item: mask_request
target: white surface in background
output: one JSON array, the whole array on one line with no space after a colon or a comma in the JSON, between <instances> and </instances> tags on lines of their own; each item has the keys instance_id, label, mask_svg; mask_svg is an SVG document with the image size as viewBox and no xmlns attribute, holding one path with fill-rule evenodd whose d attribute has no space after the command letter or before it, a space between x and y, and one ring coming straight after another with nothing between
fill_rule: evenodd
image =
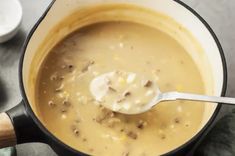
<instances>
[{"instance_id":1,"label":"white surface in background","mask_svg":"<svg viewBox=\"0 0 235 156\"><path fill-rule=\"evenodd\" d=\"M3 42L4 42L12 38L17 32L17 31L22 19L22 8L18 0L1 0L0 3L0 43Z\"/></svg>"}]
</instances>

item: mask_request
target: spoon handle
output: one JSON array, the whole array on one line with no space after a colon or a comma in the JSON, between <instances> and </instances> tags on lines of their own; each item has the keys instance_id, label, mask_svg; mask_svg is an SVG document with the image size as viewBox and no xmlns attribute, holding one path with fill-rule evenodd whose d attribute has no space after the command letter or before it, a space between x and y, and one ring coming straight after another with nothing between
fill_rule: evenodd
<instances>
[{"instance_id":1,"label":"spoon handle","mask_svg":"<svg viewBox=\"0 0 235 156\"><path fill-rule=\"evenodd\" d=\"M235 105L235 98L225 97L209 96L197 94L186 93L174 92L169 92L167 93L163 93L162 98L163 101L181 100L198 101L208 102L219 103Z\"/></svg>"}]
</instances>

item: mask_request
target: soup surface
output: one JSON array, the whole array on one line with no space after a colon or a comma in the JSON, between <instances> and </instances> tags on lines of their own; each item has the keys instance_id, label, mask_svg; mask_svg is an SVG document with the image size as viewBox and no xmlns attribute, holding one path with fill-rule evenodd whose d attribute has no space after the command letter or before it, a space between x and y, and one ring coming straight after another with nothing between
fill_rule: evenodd
<instances>
[{"instance_id":1,"label":"soup surface","mask_svg":"<svg viewBox=\"0 0 235 156\"><path fill-rule=\"evenodd\" d=\"M203 81L198 69L193 60L179 43L171 37L157 29L136 23L126 22L105 22L87 26L73 33L59 43L52 49L42 65L38 76L37 83L36 102L44 124L54 135L67 144L78 150L92 155L101 156L154 156L163 154L178 147L193 137L200 128L204 112L204 103L178 101L161 103L150 111L142 114L130 116L113 112L101 106L102 101L95 100L90 91L90 85L93 79L105 73L116 72L120 71L142 75L152 80L157 82L161 91L170 91L174 90L197 93L205 93ZM137 102L139 98L151 95L148 91L150 86L146 83L146 90L142 89L137 89L136 93L128 94L129 97L135 99ZM136 84L135 79L126 77L116 77L114 80L122 85L135 86Z\"/></svg>"}]
</instances>

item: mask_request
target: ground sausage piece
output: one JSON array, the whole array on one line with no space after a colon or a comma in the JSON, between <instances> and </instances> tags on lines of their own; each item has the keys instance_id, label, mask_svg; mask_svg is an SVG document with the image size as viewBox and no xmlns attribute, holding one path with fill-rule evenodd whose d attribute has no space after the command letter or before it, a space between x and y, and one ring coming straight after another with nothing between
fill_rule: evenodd
<instances>
[{"instance_id":1,"label":"ground sausage piece","mask_svg":"<svg viewBox=\"0 0 235 156\"><path fill-rule=\"evenodd\" d=\"M132 139L136 140L138 136L137 135L135 132L131 131L130 130L127 134L127 136L131 138Z\"/></svg>"}]
</instances>

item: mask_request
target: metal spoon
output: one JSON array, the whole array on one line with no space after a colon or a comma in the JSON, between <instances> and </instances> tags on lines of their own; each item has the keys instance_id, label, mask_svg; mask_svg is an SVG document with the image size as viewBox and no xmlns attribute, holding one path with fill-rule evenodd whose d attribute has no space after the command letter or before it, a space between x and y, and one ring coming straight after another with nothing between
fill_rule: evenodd
<instances>
[{"instance_id":1,"label":"metal spoon","mask_svg":"<svg viewBox=\"0 0 235 156\"><path fill-rule=\"evenodd\" d=\"M210 96L196 94L177 92L176 91L170 92L162 93L158 87L156 81L154 85L153 83L153 87L156 93L150 101L146 104L137 109L128 110L124 109L114 109L114 107L108 103L101 103L103 106L113 111L118 112L124 114L130 114L128 115L134 114L138 114L143 113L150 110L155 106L161 102L168 101L183 100L196 101L207 102L218 103L235 105L235 98L224 97ZM113 74L113 72L111 72L102 75L96 78L92 81L90 86L90 90L92 94L95 98L96 100L100 100L100 97L106 96L107 89L105 88L103 84L105 83L105 78ZM135 104L134 107L136 107ZM129 73L132 74L134 73Z\"/></svg>"},{"instance_id":2,"label":"metal spoon","mask_svg":"<svg viewBox=\"0 0 235 156\"><path fill-rule=\"evenodd\" d=\"M147 104L143 111L137 112L135 113L137 114L142 113L151 109L155 106L161 102L168 101L182 100L195 101L205 102L218 103L231 105L235 105L235 98L225 97L211 96L196 94L187 93L177 92L175 91L171 92L161 93L159 89L159 92L157 96L155 97L154 98L151 102Z\"/></svg>"}]
</instances>

